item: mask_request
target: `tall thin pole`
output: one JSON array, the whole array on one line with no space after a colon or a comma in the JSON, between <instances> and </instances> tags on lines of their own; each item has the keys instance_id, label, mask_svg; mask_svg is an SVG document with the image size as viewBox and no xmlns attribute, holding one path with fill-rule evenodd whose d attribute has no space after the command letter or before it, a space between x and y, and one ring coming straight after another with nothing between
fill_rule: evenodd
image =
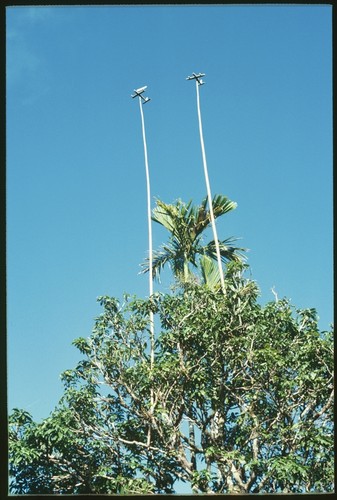
<instances>
[{"instance_id":1,"label":"tall thin pole","mask_svg":"<svg viewBox=\"0 0 337 500\"><path fill-rule=\"evenodd\" d=\"M195 79L196 83L197 103L198 116L200 137L201 146L203 163L206 185L207 193L209 204L211 223L215 245L218 265L219 272L221 285L224 295L225 293L225 287L223 271L219 244L216 227L213 208L211 191L207 165L203 134L201 114L200 107L200 102L199 87L203 82L196 75Z\"/></svg>"},{"instance_id":2,"label":"tall thin pole","mask_svg":"<svg viewBox=\"0 0 337 500\"><path fill-rule=\"evenodd\" d=\"M148 161L147 147L144 116L143 109L143 102L140 95L139 97L139 102L141 118L142 126L142 130L144 149L145 167L146 175L147 197L147 207L148 229L149 251L149 296L151 297L153 294L153 271L152 267L153 257L152 229L151 212L151 200L150 179ZM150 360L151 372L154 364L154 316L152 311L150 311Z\"/></svg>"},{"instance_id":3,"label":"tall thin pole","mask_svg":"<svg viewBox=\"0 0 337 500\"><path fill-rule=\"evenodd\" d=\"M138 95L141 118L144 150L147 196L147 207L148 229L149 253L149 297L153 296L153 271L152 267L153 257L152 229L151 210L151 200L150 179L148 162L147 143L146 141L145 124L143 109L143 103L149 102L150 98L144 98L142 94L146 87L138 90L142 92L134 91L136 92L134 96ZM150 330L150 371L152 375L154 364L154 315L151 310L149 314ZM154 394L153 389L151 386L150 393L151 406L150 411L151 416L153 415L154 407ZM151 440L151 426L149 425L147 440L147 444L149 447Z\"/></svg>"}]
</instances>

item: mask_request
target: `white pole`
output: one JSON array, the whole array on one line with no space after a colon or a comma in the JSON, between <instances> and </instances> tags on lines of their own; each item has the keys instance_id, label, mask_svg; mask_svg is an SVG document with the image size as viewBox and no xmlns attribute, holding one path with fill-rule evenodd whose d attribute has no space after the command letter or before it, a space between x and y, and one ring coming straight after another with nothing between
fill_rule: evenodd
<instances>
[{"instance_id":1,"label":"white pole","mask_svg":"<svg viewBox=\"0 0 337 500\"><path fill-rule=\"evenodd\" d=\"M223 271L220 251L215 222L213 209L211 192L209 179L206 158L202 127L201 114L200 107L199 84L197 78L196 81L197 104L199 124L200 138L202 153L203 162L205 177L210 213L211 223L213 232L213 236L215 244L220 278L221 285L224 295L225 293L225 288Z\"/></svg>"},{"instance_id":2,"label":"white pole","mask_svg":"<svg viewBox=\"0 0 337 500\"><path fill-rule=\"evenodd\" d=\"M139 97L139 103L141 116L142 126L142 130L144 147L145 165L146 175L147 197L147 206L148 228L149 250L149 296L151 297L153 294L153 271L152 267L153 257L152 231L151 214L151 201L150 180L148 162L147 148L146 139L144 117L142 101L141 97ZM150 311L150 337L151 359L151 370L153 369L154 359L154 328L153 313L154 312Z\"/></svg>"},{"instance_id":3,"label":"white pole","mask_svg":"<svg viewBox=\"0 0 337 500\"><path fill-rule=\"evenodd\" d=\"M148 162L147 148L144 117L142 101L141 97L139 95L139 103L141 116L144 151L145 163L147 194L147 206L148 228L149 250L149 297L151 298L153 291L153 279L152 258L153 254L151 212L151 203L150 180ZM154 364L154 315L152 311L150 311L149 319L150 323L150 371L152 375ZM152 417L154 410L154 393L151 385L150 394L151 405L150 412ZM149 425L147 437L147 446L150 446L151 440L151 425Z\"/></svg>"}]
</instances>

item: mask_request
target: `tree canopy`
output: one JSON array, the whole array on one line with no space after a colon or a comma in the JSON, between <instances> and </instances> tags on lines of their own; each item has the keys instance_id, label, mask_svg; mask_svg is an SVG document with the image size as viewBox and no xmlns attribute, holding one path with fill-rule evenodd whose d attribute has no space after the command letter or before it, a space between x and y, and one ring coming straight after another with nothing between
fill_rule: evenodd
<instances>
[{"instance_id":1,"label":"tree canopy","mask_svg":"<svg viewBox=\"0 0 337 500\"><path fill-rule=\"evenodd\" d=\"M49 417L37 424L25 410L15 409L10 416L10 491L15 494L54 493L136 494L157 493L174 493L181 482L188 484L194 493L224 493L333 492L333 331L319 331L316 311L312 309L297 310L286 298L260 304L258 284L246 277L248 265L230 261L225 272L226 295L201 283L179 282L169 294L156 293L146 300L124 294L122 300L106 296L98 297L102 310L89 337L73 340L83 357L76 367L63 373L64 395ZM156 320L155 359L151 367L149 348L149 311L154 313Z\"/></svg>"}]
</instances>

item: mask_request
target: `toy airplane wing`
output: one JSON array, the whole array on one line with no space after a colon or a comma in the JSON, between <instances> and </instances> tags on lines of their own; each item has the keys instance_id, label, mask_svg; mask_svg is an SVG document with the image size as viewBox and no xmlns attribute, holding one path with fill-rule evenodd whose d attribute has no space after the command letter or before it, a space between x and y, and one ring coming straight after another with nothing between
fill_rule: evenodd
<instances>
[{"instance_id":1,"label":"toy airplane wing","mask_svg":"<svg viewBox=\"0 0 337 500\"><path fill-rule=\"evenodd\" d=\"M135 93L132 95L131 96L132 98L136 98L134 97L139 96L146 90L147 86L145 86L134 90Z\"/></svg>"}]
</instances>

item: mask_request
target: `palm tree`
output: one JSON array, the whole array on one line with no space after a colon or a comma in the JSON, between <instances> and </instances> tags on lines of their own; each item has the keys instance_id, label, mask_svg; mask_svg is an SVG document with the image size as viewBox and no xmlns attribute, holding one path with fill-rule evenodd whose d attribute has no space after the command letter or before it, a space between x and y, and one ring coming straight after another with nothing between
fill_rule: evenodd
<instances>
[{"instance_id":1,"label":"palm tree","mask_svg":"<svg viewBox=\"0 0 337 500\"><path fill-rule=\"evenodd\" d=\"M208 282L205 273L210 281L210 272L212 272L212 283L216 278L216 272L212 267L213 262L209 263L209 260L217 260L217 254L214 239L207 244L203 244L202 239L203 232L211 223L210 209L206 208L208 199L206 195L200 206L193 206L191 200L187 204L179 200L174 204L167 204L158 199L156 201L157 206L153 210L152 220L160 224L170 232L169 242L153 253L152 268L153 277L158 279L161 271L168 262L176 278L184 282L196 277L190 266L196 268L201 267L201 276L204 282ZM245 250L231 245L236 239L231 237L224 240L218 241L222 262L242 260L243 256L241 252ZM237 204L222 195L215 195L212 201L214 219L236 208ZM149 271L149 260L147 259L142 265L144 273Z\"/></svg>"}]
</instances>

